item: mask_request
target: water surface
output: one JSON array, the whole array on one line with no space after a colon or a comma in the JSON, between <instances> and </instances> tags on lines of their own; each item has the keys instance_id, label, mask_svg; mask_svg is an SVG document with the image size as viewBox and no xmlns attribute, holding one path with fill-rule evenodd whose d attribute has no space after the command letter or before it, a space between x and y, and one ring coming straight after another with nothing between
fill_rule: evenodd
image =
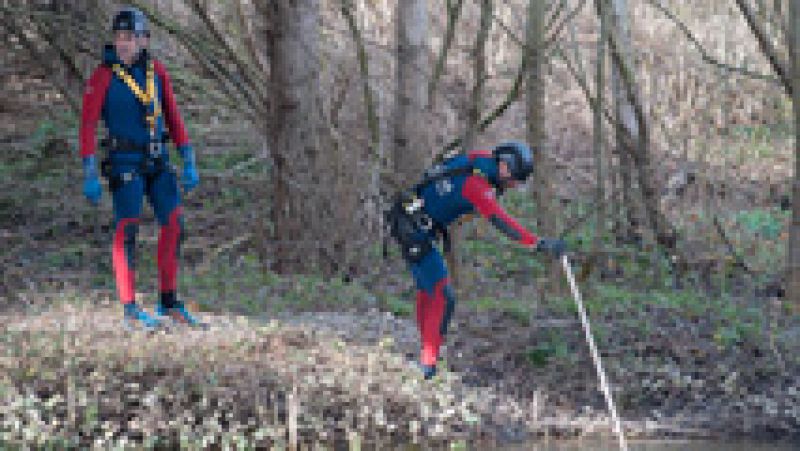
<instances>
[{"instance_id":1,"label":"water surface","mask_svg":"<svg viewBox=\"0 0 800 451\"><path fill-rule=\"evenodd\" d=\"M782 442L770 443L746 441L732 442L728 441L684 440L664 440L660 441L628 441L628 451L800 451L800 443ZM580 450L603 451L616 451L620 449L617 442L584 440L584 441L553 442L545 443L540 442L499 448L506 451L576 451Z\"/></svg>"}]
</instances>

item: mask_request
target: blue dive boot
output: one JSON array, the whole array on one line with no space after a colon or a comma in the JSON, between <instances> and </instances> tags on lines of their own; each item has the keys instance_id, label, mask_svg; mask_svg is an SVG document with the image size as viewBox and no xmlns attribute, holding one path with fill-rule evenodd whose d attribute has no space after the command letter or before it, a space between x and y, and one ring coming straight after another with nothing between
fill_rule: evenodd
<instances>
[{"instance_id":1,"label":"blue dive boot","mask_svg":"<svg viewBox=\"0 0 800 451\"><path fill-rule=\"evenodd\" d=\"M422 371L425 380L429 380L433 378L436 374L437 370L436 365L428 365L420 364L420 367Z\"/></svg>"},{"instance_id":2,"label":"blue dive boot","mask_svg":"<svg viewBox=\"0 0 800 451\"><path fill-rule=\"evenodd\" d=\"M165 293L162 293L161 299L158 303L156 309L156 314L161 317L170 318L174 324L182 324L203 329L208 329L208 325L199 321L190 313L186 309L183 303L175 300L174 293L169 294Z\"/></svg>"},{"instance_id":3,"label":"blue dive boot","mask_svg":"<svg viewBox=\"0 0 800 451\"><path fill-rule=\"evenodd\" d=\"M422 373L424 380L429 380L433 378L437 373L437 365L425 365L419 360L410 353L405 356L406 357L405 361L409 368L413 369L415 371L419 371Z\"/></svg>"},{"instance_id":4,"label":"blue dive boot","mask_svg":"<svg viewBox=\"0 0 800 451\"><path fill-rule=\"evenodd\" d=\"M135 302L132 302L124 305L124 316L123 323L126 329L130 330L143 329L147 331L152 331L156 329L161 325L160 321L154 318L145 311L140 308Z\"/></svg>"}]
</instances>

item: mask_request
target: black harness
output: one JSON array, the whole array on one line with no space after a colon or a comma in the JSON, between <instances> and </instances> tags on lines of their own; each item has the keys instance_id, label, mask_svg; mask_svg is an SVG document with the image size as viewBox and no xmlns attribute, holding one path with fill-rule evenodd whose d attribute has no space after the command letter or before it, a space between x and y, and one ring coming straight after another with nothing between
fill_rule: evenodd
<instances>
[{"instance_id":1,"label":"black harness","mask_svg":"<svg viewBox=\"0 0 800 451\"><path fill-rule=\"evenodd\" d=\"M173 170L168 164L163 154L167 140L167 135L163 134L159 140L143 145L124 138L109 137L102 140L101 145L105 152L105 157L101 163L101 175L108 180L110 190L114 192L138 176L154 177L166 170ZM133 153L142 153L144 157L138 166L129 171L116 174L112 174L111 165L111 155L118 152Z\"/></svg>"},{"instance_id":2,"label":"black harness","mask_svg":"<svg viewBox=\"0 0 800 451\"><path fill-rule=\"evenodd\" d=\"M422 190L431 184L439 181L465 175L482 174L473 164L469 164L449 169L445 164L435 165L426 171L421 181L408 190L397 193L392 200L391 206L384 214L391 236L399 243L404 259L412 263L418 262L433 249L432 235L441 238L444 252L449 252L451 245L450 236L446 226L435 221L425 212ZM388 254L385 240L384 242L384 258Z\"/></svg>"}]
</instances>

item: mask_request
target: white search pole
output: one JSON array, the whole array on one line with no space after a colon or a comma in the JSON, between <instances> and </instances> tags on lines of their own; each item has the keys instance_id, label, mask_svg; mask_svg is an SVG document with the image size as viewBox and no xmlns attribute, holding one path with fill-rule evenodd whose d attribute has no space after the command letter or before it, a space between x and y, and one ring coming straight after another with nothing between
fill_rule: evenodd
<instances>
[{"instance_id":1,"label":"white search pole","mask_svg":"<svg viewBox=\"0 0 800 451\"><path fill-rule=\"evenodd\" d=\"M562 261L564 270L569 282L572 293L576 303L587 341L599 378L602 391L612 418L614 431L618 437L621 450L627 451L627 447L624 436L604 370L602 366L600 354L597 350L590 328L590 324L584 308L580 294L567 256L563 254Z\"/></svg>"}]
</instances>

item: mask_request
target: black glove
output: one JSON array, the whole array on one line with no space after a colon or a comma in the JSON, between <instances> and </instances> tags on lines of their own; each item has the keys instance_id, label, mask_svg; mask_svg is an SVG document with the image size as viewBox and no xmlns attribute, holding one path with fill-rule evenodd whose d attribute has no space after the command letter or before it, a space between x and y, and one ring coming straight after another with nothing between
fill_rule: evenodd
<instances>
[{"instance_id":1,"label":"black glove","mask_svg":"<svg viewBox=\"0 0 800 451\"><path fill-rule=\"evenodd\" d=\"M560 239L554 238L540 238L537 243L536 250L549 253L552 257L556 258L560 258L565 253L566 249L566 245L564 241Z\"/></svg>"}]
</instances>

